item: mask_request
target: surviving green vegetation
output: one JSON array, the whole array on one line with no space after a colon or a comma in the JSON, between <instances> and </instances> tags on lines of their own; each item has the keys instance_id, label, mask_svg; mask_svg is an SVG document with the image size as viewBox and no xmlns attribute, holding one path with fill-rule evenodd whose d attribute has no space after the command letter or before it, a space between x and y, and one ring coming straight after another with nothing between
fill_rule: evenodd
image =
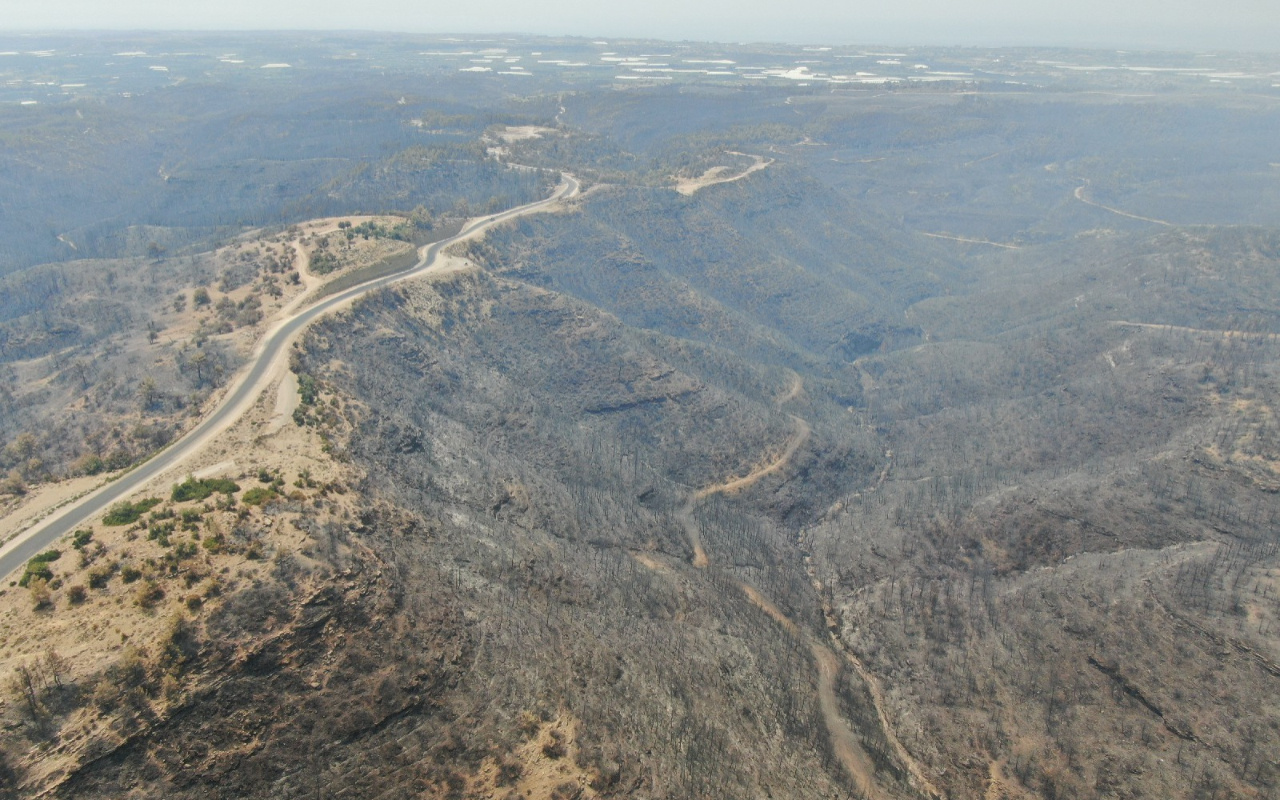
<instances>
[{"instance_id":1,"label":"surviving green vegetation","mask_svg":"<svg viewBox=\"0 0 1280 800\"><path fill-rule=\"evenodd\" d=\"M26 588L33 579L48 581L54 579L49 564L59 559L62 555L60 551L54 549L37 554L28 562L18 583L19 586Z\"/></svg>"},{"instance_id":2,"label":"surviving green vegetation","mask_svg":"<svg viewBox=\"0 0 1280 800\"><path fill-rule=\"evenodd\" d=\"M239 491L241 487L232 480L223 478L210 478L198 479L190 476L182 483L174 486L170 498L174 502L184 502L205 500L216 493L231 494Z\"/></svg>"},{"instance_id":3,"label":"surviving green vegetation","mask_svg":"<svg viewBox=\"0 0 1280 800\"><path fill-rule=\"evenodd\" d=\"M119 526L128 525L136 522L148 511L162 502L160 498L147 498L136 502L122 501L111 506L103 517L103 524L110 526Z\"/></svg>"},{"instance_id":4,"label":"surviving green vegetation","mask_svg":"<svg viewBox=\"0 0 1280 800\"><path fill-rule=\"evenodd\" d=\"M277 497L278 493L273 486L259 487L251 488L245 492L241 499L246 505L261 505Z\"/></svg>"}]
</instances>

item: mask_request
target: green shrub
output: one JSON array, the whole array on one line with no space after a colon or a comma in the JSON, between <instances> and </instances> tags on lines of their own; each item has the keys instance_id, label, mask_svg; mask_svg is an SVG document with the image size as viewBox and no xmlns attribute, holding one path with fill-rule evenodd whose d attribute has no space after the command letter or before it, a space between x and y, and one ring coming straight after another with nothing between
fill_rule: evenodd
<instances>
[{"instance_id":1,"label":"green shrub","mask_svg":"<svg viewBox=\"0 0 1280 800\"><path fill-rule=\"evenodd\" d=\"M27 563L24 573L18 582L21 587L27 587L33 579L38 578L47 582L53 578L52 572L47 564L60 559L61 552L55 549L51 549L35 556Z\"/></svg>"},{"instance_id":2,"label":"green shrub","mask_svg":"<svg viewBox=\"0 0 1280 800\"><path fill-rule=\"evenodd\" d=\"M241 499L244 504L258 506L275 499L279 496L275 489L270 487L254 487L245 492Z\"/></svg>"},{"instance_id":3,"label":"green shrub","mask_svg":"<svg viewBox=\"0 0 1280 800\"><path fill-rule=\"evenodd\" d=\"M121 577L123 582L127 584L138 580L142 575L141 570L134 566L130 565L126 565L121 568Z\"/></svg>"},{"instance_id":4,"label":"green shrub","mask_svg":"<svg viewBox=\"0 0 1280 800\"><path fill-rule=\"evenodd\" d=\"M326 275L342 267L342 262L333 254L324 250L318 250L311 255L308 266L310 271L314 274L319 275Z\"/></svg>"},{"instance_id":5,"label":"green shrub","mask_svg":"<svg viewBox=\"0 0 1280 800\"><path fill-rule=\"evenodd\" d=\"M298 389L302 404L307 405L314 405L316 401L319 391L319 387L315 378L308 374L303 373L298 375Z\"/></svg>"},{"instance_id":6,"label":"green shrub","mask_svg":"<svg viewBox=\"0 0 1280 800\"><path fill-rule=\"evenodd\" d=\"M148 531L148 539L156 541L163 547L170 547L169 535L173 533L175 529L175 523L170 522L151 525Z\"/></svg>"},{"instance_id":7,"label":"green shrub","mask_svg":"<svg viewBox=\"0 0 1280 800\"><path fill-rule=\"evenodd\" d=\"M206 499L214 492L209 488L203 482L192 477L188 477L183 483L174 485L171 494L171 501L178 502L197 501Z\"/></svg>"},{"instance_id":8,"label":"green shrub","mask_svg":"<svg viewBox=\"0 0 1280 800\"><path fill-rule=\"evenodd\" d=\"M221 553L225 548L225 536L221 533L217 533L206 536L203 540L203 545L206 550L215 555Z\"/></svg>"},{"instance_id":9,"label":"green shrub","mask_svg":"<svg viewBox=\"0 0 1280 800\"><path fill-rule=\"evenodd\" d=\"M110 526L120 526L134 523L145 513L160 503L161 498L147 498L134 503L126 501L121 501L111 506L107 513L103 518L103 524Z\"/></svg>"},{"instance_id":10,"label":"green shrub","mask_svg":"<svg viewBox=\"0 0 1280 800\"><path fill-rule=\"evenodd\" d=\"M177 502L197 501L206 499L215 493L229 494L237 491L241 488L235 482L228 479L215 478L197 479L189 476L182 484L178 484L173 487L171 497L172 501Z\"/></svg>"},{"instance_id":11,"label":"green shrub","mask_svg":"<svg viewBox=\"0 0 1280 800\"><path fill-rule=\"evenodd\" d=\"M99 456L95 454L86 454L77 460L72 466L72 471L79 474L88 475L96 475L104 471L107 467L106 462Z\"/></svg>"},{"instance_id":12,"label":"green shrub","mask_svg":"<svg viewBox=\"0 0 1280 800\"><path fill-rule=\"evenodd\" d=\"M81 550L92 540L93 534L91 530L86 530L82 529L74 532L72 544L76 550Z\"/></svg>"}]
</instances>

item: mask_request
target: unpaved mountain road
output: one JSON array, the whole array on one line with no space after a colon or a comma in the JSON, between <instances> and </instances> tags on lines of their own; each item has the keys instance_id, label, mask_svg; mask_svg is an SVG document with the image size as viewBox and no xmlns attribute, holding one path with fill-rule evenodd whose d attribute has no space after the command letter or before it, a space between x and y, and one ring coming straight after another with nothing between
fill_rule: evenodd
<instances>
[{"instance_id":1,"label":"unpaved mountain road","mask_svg":"<svg viewBox=\"0 0 1280 800\"><path fill-rule=\"evenodd\" d=\"M781 454L776 458L744 476L706 487L691 493L675 514L683 528L694 554L691 564L698 568L706 568L710 563L701 541L700 531L693 517L693 511L698 502L711 495L719 493L730 493L749 487L764 477L781 469L788 464L796 452L811 436L811 428L806 421L792 415L796 430ZM793 372L787 392L774 402L780 407L800 396L803 391L803 381L798 374Z\"/></svg>"},{"instance_id":2,"label":"unpaved mountain road","mask_svg":"<svg viewBox=\"0 0 1280 800\"><path fill-rule=\"evenodd\" d=\"M768 599L752 586L740 582L739 587L750 601L791 634L807 644L819 672L819 706L830 738L833 751L856 785L861 796L878 800L886 796L875 780L875 765L862 746L859 738L841 714L836 685L841 673L839 659L833 651L813 635L799 627Z\"/></svg>"},{"instance_id":3,"label":"unpaved mountain road","mask_svg":"<svg viewBox=\"0 0 1280 800\"><path fill-rule=\"evenodd\" d=\"M789 463L798 449L807 441L811 433L810 425L800 418L793 416L793 420L796 425L796 431L778 457L744 476L706 487L690 494L683 505L677 510L675 515L684 529L694 553L692 565L701 569L709 565L709 560L701 542L700 532L697 524L693 517L693 511L698 502L713 494L732 493L751 486L764 477L781 469Z\"/></svg>"},{"instance_id":4,"label":"unpaved mountain road","mask_svg":"<svg viewBox=\"0 0 1280 800\"><path fill-rule=\"evenodd\" d=\"M798 449L807 442L811 434L811 428L805 420L792 416L796 430L779 456L744 476L736 478L698 490L693 496L695 502L715 494L729 494L749 487L765 477L782 469L791 461Z\"/></svg>"},{"instance_id":5,"label":"unpaved mountain road","mask_svg":"<svg viewBox=\"0 0 1280 800\"><path fill-rule=\"evenodd\" d=\"M284 319L265 335L248 363L231 385L222 401L202 422L167 448L113 482L98 489L14 537L0 548L0 581L22 567L29 559L78 526L189 459L237 420L287 365L287 347L306 326L325 314L346 306L370 292L432 272L442 251L454 244L477 236L496 224L528 214L545 210L579 193L579 181L567 174L562 174L562 181L550 197L496 214L471 220L455 235L421 248L419 262L405 271L369 281L326 298Z\"/></svg>"},{"instance_id":6,"label":"unpaved mountain road","mask_svg":"<svg viewBox=\"0 0 1280 800\"><path fill-rule=\"evenodd\" d=\"M676 192L689 197L701 190L711 186L739 181L773 164L775 160L757 155L746 154L735 151L725 151L731 155L754 158L754 163L738 174L730 174L731 168L724 166L713 167L707 170L701 175L696 177L679 179L676 186Z\"/></svg>"},{"instance_id":7,"label":"unpaved mountain road","mask_svg":"<svg viewBox=\"0 0 1280 800\"><path fill-rule=\"evenodd\" d=\"M965 243L987 245L1001 248L1014 250L1021 249L1021 246L1009 243L1005 243L982 239L955 236L946 234L919 231L918 234L931 238L940 239Z\"/></svg>"},{"instance_id":8,"label":"unpaved mountain road","mask_svg":"<svg viewBox=\"0 0 1280 800\"><path fill-rule=\"evenodd\" d=\"M1085 204L1099 208L1123 217L1168 227L1172 227L1173 223L1164 220L1137 215L1097 202L1087 197L1086 191L1089 186L1088 180L1074 190L1074 197Z\"/></svg>"},{"instance_id":9,"label":"unpaved mountain road","mask_svg":"<svg viewBox=\"0 0 1280 800\"><path fill-rule=\"evenodd\" d=\"M757 589L746 582L734 581L737 586L750 601L791 635L803 641L809 650L818 672L818 694L819 706L833 752L862 797L877 799L891 797L876 779L876 765L863 746L861 738L852 728L841 712L838 685L843 673L841 655L867 687L876 711L878 720L886 739L906 768L917 791L926 796L940 796L917 763L899 742L884 710L884 699L877 682L854 656L837 644L829 644L813 633L799 626ZM796 430L780 455L745 475L705 487L690 494L675 515L683 527L693 552L692 566L699 569L708 568L712 563L703 545L694 510L700 501L712 495L739 491L784 468L811 436L811 426L799 416L791 415ZM800 397L803 392L803 380L793 372L789 388L776 402L779 407ZM640 562L653 569L648 559Z\"/></svg>"},{"instance_id":10,"label":"unpaved mountain road","mask_svg":"<svg viewBox=\"0 0 1280 800\"><path fill-rule=\"evenodd\" d=\"M1149 323L1115 320L1109 323L1114 326L1127 327L1162 332L1214 336L1230 339L1237 339L1263 341L1275 341L1280 340L1280 334L1263 331L1250 331L1227 329L1205 329L1161 323Z\"/></svg>"}]
</instances>

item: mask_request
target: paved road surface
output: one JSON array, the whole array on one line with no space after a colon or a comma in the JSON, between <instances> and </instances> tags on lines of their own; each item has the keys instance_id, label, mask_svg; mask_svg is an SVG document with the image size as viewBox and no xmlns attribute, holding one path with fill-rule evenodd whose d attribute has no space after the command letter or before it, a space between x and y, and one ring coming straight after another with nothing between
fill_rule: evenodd
<instances>
[{"instance_id":1,"label":"paved road surface","mask_svg":"<svg viewBox=\"0 0 1280 800\"><path fill-rule=\"evenodd\" d=\"M549 198L471 221L456 235L424 247L419 262L410 270L373 280L331 296L291 317L268 334L259 347L249 369L209 417L168 448L113 482L102 487L15 537L0 549L0 581L4 579L58 539L198 451L212 433L226 428L246 410L264 387L259 385L288 345L303 328L322 315L367 293L422 274L429 270L442 250L497 223L541 209L578 193L580 183L572 177L564 174L562 183Z\"/></svg>"}]
</instances>

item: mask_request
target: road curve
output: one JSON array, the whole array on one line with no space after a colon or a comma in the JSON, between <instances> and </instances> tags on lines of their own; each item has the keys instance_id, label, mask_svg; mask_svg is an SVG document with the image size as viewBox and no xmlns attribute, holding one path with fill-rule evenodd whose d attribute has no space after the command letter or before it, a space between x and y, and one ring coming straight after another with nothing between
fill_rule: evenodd
<instances>
[{"instance_id":1,"label":"road curve","mask_svg":"<svg viewBox=\"0 0 1280 800\"><path fill-rule=\"evenodd\" d=\"M440 252L451 245L474 236L492 226L507 220L543 209L580 192L579 181L564 173L561 182L551 197L468 222L457 235L420 248L420 261L409 270L369 281L326 298L288 318L269 331L258 346L247 369L232 383L232 388L209 416L173 444L116 480L96 490L29 529L15 536L0 549L0 580L6 579L35 555L118 500L123 499L169 469L176 467L204 446L209 438L233 424L255 401L276 361L284 357L287 347L304 328L319 317L370 292L426 273L433 265Z\"/></svg>"},{"instance_id":2,"label":"road curve","mask_svg":"<svg viewBox=\"0 0 1280 800\"><path fill-rule=\"evenodd\" d=\"M745 582L730 578L748 599L791 634L807 645L818 671L818 702L833 753L857 788L859 795L870 800L880 800L889 796L877 780L875 764L844 716L836 688L842 674L840 654L844 655L870 693L881 730L910 775L910 782L927 796L935 798L941 797L897 737L884 710L883 694L874 678L854 655L843 647L837 637L832 636L832 643L826 643L798 625L756 588ZM700 569L710 567L710 559L702 544L699 527L692 514L698 502L713 494L732 492L750 485L785 466L811 435L811 426L799 416L790 415L797 428L781 456L744 477L730 480L690 493L675 515L685 531L694 554L692 566ZM800 396L804 389L803 379L793 371L789 390L774 402L780 407ZM830 627L835 627L825 602L822 610ZM648 567L656 568L644 559L638 559ZM887 467L880 480L887 475Z\"/></svg>"},{"instance_id":3,"label":"road curve","mask_svg":"<svg viewBox=\"0 0 1280 800\"><path fill-rule=\"evenodd\" d=\"M1076 199L1084 203L1107 211L1123 217L1173 228L1173 223L1163 220L1134 214L1094 201L1087 196L1087 190L1090 182L1085 178L1085 183L1075 189L1073 195Z\"/></svg>"}]
</instances>

